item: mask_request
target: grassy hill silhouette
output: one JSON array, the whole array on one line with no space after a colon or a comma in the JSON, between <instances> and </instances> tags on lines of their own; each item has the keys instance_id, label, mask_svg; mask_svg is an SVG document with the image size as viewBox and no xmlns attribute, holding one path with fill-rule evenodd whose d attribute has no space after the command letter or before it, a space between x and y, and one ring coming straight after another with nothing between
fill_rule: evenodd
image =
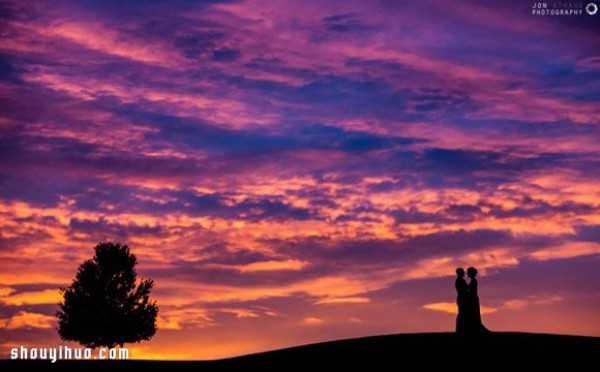
<instances>
[{"instance_id":1,"label":"grassy hill silhouette","mask_svg":"<svg viewBox=\"0 0 600 372\"><path fill-rule=\"evenodd\" d=\"M432 366L466 370L469 365L482 369L501 366L514 367L526 365L553 365L556 361L568 362L571 366L597 362L600 355L600 337L591 337L503 332L494 332L482 339L469 341L460 339L453 333L431 333L386 335L326 342L306 345L213 361L59 361L53 365L47 361L0 361L0 371L23 370L29 366L37 370L107 370L112 371L149 369L187 371L294 370L298 368L354 368L360 366L371 366L370 370L405 370L409 366L423 368Z\"/></svg>"}]
</instances>

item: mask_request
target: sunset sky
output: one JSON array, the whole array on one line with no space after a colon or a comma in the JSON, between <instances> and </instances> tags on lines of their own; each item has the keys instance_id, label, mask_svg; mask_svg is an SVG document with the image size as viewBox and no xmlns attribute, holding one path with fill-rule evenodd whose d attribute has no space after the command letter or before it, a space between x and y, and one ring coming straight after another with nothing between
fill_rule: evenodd
<instances>
[{"instance_id":1,"label":"sunset sky","mask_svg":"<svg viewBox=\"0 0 600 372\"><path fill-rule=\"evenodd\" d=\"M9 358L8 348L19 346L54 347L65 344L57 337L55 316L60 288L69 284L82 261L91 257L95 243L109 240L128 244L139 259L138 274L155 280L153 295L159 306L158 332L151 341L129 346L133 358L203 359L215 358L320 341L377 334L454 331L454 269L458 265L479 267L483 321L491 330L600 335L600 16L533 16L530 1L467 0L458 6L446 0L240 1L24 1L2 1L0 11L0 358Z\"/></svg>"}]
</instances>

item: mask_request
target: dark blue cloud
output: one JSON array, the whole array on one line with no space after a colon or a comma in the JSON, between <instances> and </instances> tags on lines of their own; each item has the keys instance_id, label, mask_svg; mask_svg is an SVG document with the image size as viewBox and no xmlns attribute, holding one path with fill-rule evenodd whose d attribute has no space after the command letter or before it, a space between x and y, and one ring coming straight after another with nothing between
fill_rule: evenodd
<instances>
[{"instance_id":1,"label":"dark blue cloud","mask_svg":"<svg viewBox=\"0 0 600 372\"><path fill-rule=\"evenodd\" d=\"M503 158L502 154L496 152L486 151L460 150L454 150L437 148L433 148L425 151L421 159L421 165L425 170L445 174L471 175L475 172L492 168L498 166L498 162Z\"/></svg>"},{"instance_id":2,"label":"dark blue cloud","mask_svg":"<svg viewBox=\"0 0 600 372\"><path fill-rule=\"evenodd\" d=\"M296 257L310 261L314 265L320 265L329 266L332 270L339 269L352 265L356 265L356 269L360 271L363 265L370 265L376 263L390 263L394 262L400 265L405 265L420 259L439 256L450 256L463 253L484 250L491 247L506 246L520 247L526 245L538 246L549 243L547 238L539 237L517 238L507 231L482 229L471 231L460 230L434 233L421 236L393 239L378 239L370 238L347 240L333 240L326 237L314 237L295 240L291 239L285 241L269 240L264 242L273 246L282 248L286 252Z\"/></svg>"},{"instance_id":3,"label":"dark blue cloud","mask_svg":"<svg viewBox=\"0 0 600 372\"><path fill-rule=\"evenodd\" d=\"M196 31L192 33L174 37L174 43L182 52L187 57L193 59L197 59L207 55L210 55L215 48L219 41L225 37L225 34L217 32L210 32L204 33Z\"/></svg>"},{"instance_id":4,"label":"dark blue cloud","mask_svg":"<svg viewBox=\"0 0 600 372\"><path fill-rule=\"evenodd\" d=\"M95 14L100 14L104 17L110 19L130 19L133 17L140 17L161 16L165 17L166 8L171 10L171 16L175 16L179 12L193 9L200 9L211 4L232 2L232 0L133 0L125 2L117 0L109 0L100 2L93 0L72 0L63 2L58 6L66 11L69 8L80 9ZM175 8L178 12L173 12Z\"/></svg>"},{"instance_id":5,"label":"dark blue cloud","mask_svg":"<svg viewBox=\"0 0 600 372\"><path fill-rule=\"evenodd\" d=\"M600 225L580 225L575 227L576 233L576 240L581 241L596 242L600 243Z\"/></svg>"},{"instance_id":6,"label":"dark blue cloud","mask_svg":"<svg viewBox=\"0 0 600 372\"><path fill-rule=\"evenodd\" d=\"M11 55L3 53L0 53L0 81L6 82L10 84L21 84L22 81L19 76L23 73L22 69L15 64L15 58ZM0 103L0 109L3 113L8 107L4 106L4 96Z\"/></svg>"},{"instance_id":7,"label":"dark blue cloud","mask_svg":"<svg viewBox=\"0 0 600 372\"><path fill-rule=\"evenodd\" d=\"M155 141L164 140L176 143L180 146L187 145L192 149L203 149L210 150L216 154L227 153L257 149L276 149L285 150L299 146L294 138L269 134L258 131L245 131L220 128L200 120L194 120L162 114L128 109L127 115L136 118L142 119L157 126L161 132L146 135L148 141ZM126 110L120 109L124 115Z\"/></svg>"},{"instance_id":8,"label":"dark blue cloud","mask_svg":"<svg viewBox=\"0 0 600 372\"><path fill-rule=\"evenodd\" d=\"M365 23L360 21L357 14L349 13L344 14L339 14L323 18L322 20L327 30L339 33L355 33L371 31L375 29L373 26L370 26Z\"/></svg>"},{"instance_id":9,"label":"dark blue cloud","mask_svg":"<svg viewBox=\"0 0 600 372\"><path fill-rule=\"evenodd\" d=\"M410 224L433 223L440 223L450 221L444 215L436 213L431 213L421 212L414 208L410 208L407 210L401 209L390 212L389 213L394 219L396 223L401 224Z\"/></svg>"},{"instance_id":10,"label":"dark blue cloud","mask_svg":"<svg viewBox=\"0 0 600 372\"><path fill-rule=\"evenodd\" d=\"M224 47L219 48L213 51L213 60L218 61L234 61L240 58L241 54L240 50Z\"/></svg>"},{"instance_id":11,"label":"dark blue cloud","mask_svg":"<svg viewBox=\"0 0 600 372\"><path fill-rule=\"evenodd\" d=\"M463 115L468 112L473 111L478 107L466 92L456 91L447 91L440 88L421 88L421 89L407 93L408 99L413 109L422 112L431 113L456 114Z\"/></svg>"},{"instance_id":12,"label":"dark blue cloud","mask_svg":"<svg viewBox=\"0 0 600 372\"><path fill-rule=\"evenodd\" d=\"M160 226L149 226L130 224L122 224L109 222L103 218L96 220L87 220L76 218L72 218L69 224L69 231L75 234L81 233L85 235L84 243L92 239L98 241L103 241L107 239L122 241L126 241L129 237L138 236L149 236L157 238L167 236L167 232ZM73 235L71 239L78 240L77 235Z\"/></svg>"},{"instance_id":13,"label":"dark blue cloud","mask_svg":"<svg viewBox=\"0 0 600 372\"><path fill-rule=\"evenodd\" d=\"M516 242L516 238L508 231L481 229L482 230L467 231L463 230L455 231L447 231L409 238L402 245L403 249L414 251L419 255L434 254L442 254L449 255L455 253L469 251L474 251L489 247L511 244Z\"/></svg>"},{"instance_id":14,"label":"dark blue cloud","mask_svg":"<svg viewBox=\"0 0 600 372\"><path fill-rule=\"evenodd\" d=\"M543 201L536 200L526 197L521 200L520 206L510 209L493 208L489 213L489 214L499 218L524 218L536 216L544 216L572 214L580 215L591 214L598 211L598 207L591 205L571 202L567 202L556 205L551 205Z\"/></svg>"},{"instance_id":15,"label":"dark blue cloud","mask_svg":"<svg viewBox=\"0 0 600 372\"><path fill-rule=\"evenodd\" d=\"M387 87L380 82L374 81L360 81L341 76L329 75L331 76L325 76L316 81L311 82L299 88L297 92L297 98L307 103L320 104L342 104L347 105L346 109L352 112L366 111L369 112L374 111L380 108L389 110L393 109L397 110L402 109L403 103L402 97L391 92L387 91Z\"/></svg>"}]
</instances>

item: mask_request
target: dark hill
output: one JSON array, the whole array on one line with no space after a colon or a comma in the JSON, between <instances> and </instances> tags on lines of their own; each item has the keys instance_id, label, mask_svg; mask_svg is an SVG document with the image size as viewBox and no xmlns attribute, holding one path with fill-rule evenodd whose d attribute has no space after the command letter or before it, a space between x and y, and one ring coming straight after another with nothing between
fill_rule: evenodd
<instances>
[{"instance_id":1,"label":"dark hill","mask_svg":"<svg viewBox=\"0 0 600 372\"><path fill-rule=\"evenodd\" d=\"M271 371L294 371L300 368L311 368L321 370L366 367L370 371L399 370L420 370L431 366L446 367L452 370L490 369L495 370L499 367L513 367L520 371L525 366L543 366L562 367L566 361L569 367L582 366L596 366L600 356L600 338L592 337L518 333L492 333L481 339L468 341L459 339L452 333L426 333L377 336L320 343L214 361L121 361L117 362L95 361L63 361L52 364L47 361L0 361L0 371L27 370L28 365L36 370L100 370L113 371L120 370L139 371L144 370L179 371L183 370L206 371Z\"/></svg>"}]
</instances>

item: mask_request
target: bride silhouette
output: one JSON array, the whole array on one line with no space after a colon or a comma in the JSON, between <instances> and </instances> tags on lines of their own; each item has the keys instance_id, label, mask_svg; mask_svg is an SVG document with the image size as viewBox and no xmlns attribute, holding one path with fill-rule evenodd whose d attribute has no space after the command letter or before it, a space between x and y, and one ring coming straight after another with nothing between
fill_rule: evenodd
<instances>
[{"instance_id":1,"label":"bride silhouette","mask_svg":"<svg viewBox=\"0 0 600 372\"><path fill-rule=\"evenodd\" d=\"M470 280L468 285L464 278L464 271L461 267L456 270L457 278L455 282L455 286L458 294L457 300L458 310L456 329L457 334L469 337L476 337L489 332L486 327L482 324L481 318L480 303L478 293L477 269L473 267L469 267L466 273Z\"/></svg>"}]
</instances>

